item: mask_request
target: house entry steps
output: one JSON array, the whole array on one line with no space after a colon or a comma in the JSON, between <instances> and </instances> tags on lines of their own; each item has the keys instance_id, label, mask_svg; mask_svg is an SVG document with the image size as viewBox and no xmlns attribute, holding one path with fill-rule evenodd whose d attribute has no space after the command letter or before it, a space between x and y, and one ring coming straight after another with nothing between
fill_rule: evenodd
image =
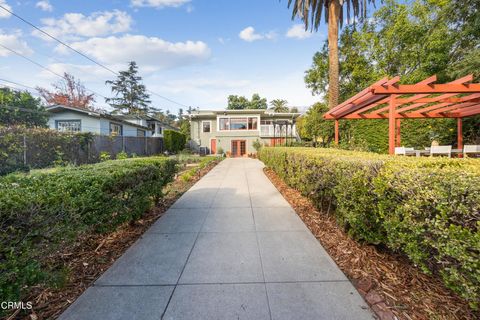
<instances>
[{"instance_id":1,"label":"house entry steps","mask_svg":"<svg viewBox=\"0 0 480 320\"><path fill-rule=\"evenodd\" d=\"M260 161L246 158L235 158L222 161L187 192L131 247L114 264L61 315L59 319L143 319L273 319L277 320L296 319L373 319L373 314L363 299L278 191L263 173L263 165Z\"/></svg>"}]
</instances>

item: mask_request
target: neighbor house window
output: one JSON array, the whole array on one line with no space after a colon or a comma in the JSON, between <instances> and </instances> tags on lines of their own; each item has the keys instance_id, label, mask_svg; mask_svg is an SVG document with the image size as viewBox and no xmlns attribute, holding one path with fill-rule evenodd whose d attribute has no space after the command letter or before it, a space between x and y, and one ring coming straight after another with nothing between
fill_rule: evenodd
<instances>
[{"instance_id":1,"label":"neighbor house window","mask_svg":"<svg viewBox=\"0 0 480 320\"><path fill-rule=\"evenodd\" d=\"M110 135L116 135L121 136L123 131L122 125L116 123L110 122Z\"/></svg>"},{"instance_id":2,"label":"neighbor house window","mask_svg":"<svg viewBox=\"0 0 480 320\"><path fill-rule=\"evenodd\" d=\"M204 133L208 133L211 132L211 122L209 121L202 121L202 125L203 131Z\"/></svg>"},{"instance_id":3,"label":"neighbor house window","mask_svg":"<svg viewBox=\"0 0 480 320\"><path fill-rule=\"evenodd\" d=\"M57 120L56 123L56 128L58 131L65 132L81 132L81 120Z\"/></svg>"},{"instance_id":4,"label":"neighbor house window","mask_svg":"<svg viewBox=\"0 0 480 320\"><path fill-rule=\"evenodd\" d=\"M145 137L146 135L146 131L141 129L137 129L137 136L140 137Z\"/></svg>"},{"instance_id":5,"label":"neighbor house window","mask_svg":"<svg viewBox=\"0 0 480 320\"><path fill-rule=\"evenodd\" d=\"M272 123L272 121L270 120L261 120L261 125L271 125Z\"/></svg>"}]
</instances>

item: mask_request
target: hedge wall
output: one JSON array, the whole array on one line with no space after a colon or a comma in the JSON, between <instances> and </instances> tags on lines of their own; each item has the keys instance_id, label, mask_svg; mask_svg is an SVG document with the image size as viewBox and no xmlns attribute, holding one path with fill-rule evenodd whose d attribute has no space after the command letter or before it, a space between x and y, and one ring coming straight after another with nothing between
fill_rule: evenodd
<instances>
[{"instance_id":1,"label":"hedge wall","mask_svg":"<svg viewBox=\"0 0 480 320\"><path fill-rule=\"evenodd\" d=\"M91 232L102 232L113 229L121 223L139 218L151 206L154 201L162 197L162 189L176 174L176 160L154 157L107 161L99 164L41 170L27 174L11 174L0 178L0 224L2 228L0 235L0 295L4 301L18 301L29 287L43 283L54 285L64 271L61 266L46 265L44 258L58 250L66 250L79 235Z\"/></svg>"},{"instance_id":2,"label":"hedge wall","mask_svg":"<svg viewBox=\"0 0 480 320\"><path fill-rule=\"evenodd\" d=\"M185 148L186 140L186 136L183 134L177 131L171 130L165 130L164 133L164 137L165 149L170 152L177 153L177 152L182 150Z\"/></svg>"},{"instance_id":3,"label":"hedge wall","mask_svg":"<svg viewBox=\"0 0 480 320\"><path fill-rule=\"evenodd\" d=\"M288 148L262 148L258 157L279 175L292 187L300 191L314 202L324 212L333 209L338 221L354 238L376 244L383 244L396 251L402 252L425 272L439 274L446 285L455 291L469 302L476 309L480 298L480 161L476 159L415 158L393 157L378 154L330 149Z\"/></svg>"}]
</instances>

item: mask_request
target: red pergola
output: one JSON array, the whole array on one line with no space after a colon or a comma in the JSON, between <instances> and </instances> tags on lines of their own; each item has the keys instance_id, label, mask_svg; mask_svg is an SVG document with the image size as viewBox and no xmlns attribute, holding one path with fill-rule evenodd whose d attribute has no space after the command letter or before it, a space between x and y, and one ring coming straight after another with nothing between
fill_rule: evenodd
<instances>
[{"instance_id":1,"label":"red pergola","mask_svg":"<svg viewBox=\"0 0 480 320\"><path fill-rule=\"evenodd\" d=\"M400 146L400 119L415 118L457 118L457 125L458 149L463 148L462 118L480 114L480 83L471 83L473 76L469 75L445 84L435 84L437 79L435 75L415 84L398 84L399 77L381 79L372 85L328 111L324 116L325 119L335 120L335 144L339 142L339 119L389 119L389 153L393 154L396 146Z\"/></svg>"}]
</instances>

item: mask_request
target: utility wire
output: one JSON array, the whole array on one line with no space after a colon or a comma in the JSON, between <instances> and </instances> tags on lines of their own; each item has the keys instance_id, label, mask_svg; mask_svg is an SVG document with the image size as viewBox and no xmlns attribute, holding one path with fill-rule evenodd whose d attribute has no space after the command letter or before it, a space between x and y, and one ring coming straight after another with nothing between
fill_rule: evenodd
<instances>
[{"instance_id":1,"label":"utility wire","mask_svg":"<svg viewBox=\"0 0 480 320\"><path fill-rule=\"evenodd\" d=\"M64 42L45 31L7 8L0 4L0 8L4 10L30 26L50 38L54 40L90 61L104 69L118 76L118 72L117 72L93 59ZM186 105L159 94L147 88L146 91L152 94L165 100L183 107L187 108L190 107Z\"/></svg>"},{"instance_id":2,"label":"utility wire","mask_svg":"<svg viewBox=\"0 0 480 320\"><path fill-rule=\"evenodd\" d=\"M19 52L16 51L8 47L7 47L0 43L0 47L1 47L32 63L41 68L65 80L67 80L65 77L43 65L27 57ZM93 93L106 99L108 99L106 97L99 93L86 87L85 87L87 90Z\"/></svg>"},{"instance_id":3,"label":"utility wire","mask_svg":"<svg viewBox=\"0 0 480 320\"><path fill-rule=\"evenodd\" d=\"M36 89L32 87L16 82L13 81L0 78L0 81L6 82L12 84L23 87L29 89L36 91Z\"/></svg>"}]
</instances>

